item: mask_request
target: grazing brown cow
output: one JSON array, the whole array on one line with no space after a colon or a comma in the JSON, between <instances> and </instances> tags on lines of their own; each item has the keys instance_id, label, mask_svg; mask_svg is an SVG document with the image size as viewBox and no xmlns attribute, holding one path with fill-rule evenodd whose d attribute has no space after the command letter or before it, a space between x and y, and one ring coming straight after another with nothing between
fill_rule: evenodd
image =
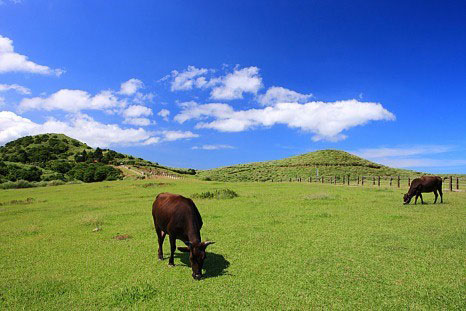
<instances>
[{"instance_id":1,"label":"grazing brown cow","mask_svg":"<svg viewBox=\"0 0 466 311\"><path fill-rule=\"evenodd\" d=\"M415 196L415 205L419 196L421 199L421 203L424 204L422 196L422 193L430 192L434 192L435 197L434 204L436 203L438 197L437 190L440 194L442 204L443 203L442 182L442 178L435 176L422 176L421 178L417 178L412 181L408 193L405 194L403 199L405 204L409 204L413 196Z\"/></svg>"},{"instance_id":2,"label":"grazing brown cow","mask_svg":"<svg viewBox=\"0 0 466 311\"><path fill-rule=\"evenodd\" d=\"M163 261L163 253L162 246L166 234L169 235L171 249L171 253L168 264L174 267L174 254L176 247L176 239L183 241L187 247L179 247L178 249L183 252L188 252L193 273L192 274L193 278L197 280L201 279L202 275L202 269L206 254L206 247L215 242L201 242L200 230L203 224L202 219L197 208L192 200L179 195L168 193L160 193L156 198L153 204L152 212L154 223L158 238L158 258Z\"/></svg>"}]
</instances>

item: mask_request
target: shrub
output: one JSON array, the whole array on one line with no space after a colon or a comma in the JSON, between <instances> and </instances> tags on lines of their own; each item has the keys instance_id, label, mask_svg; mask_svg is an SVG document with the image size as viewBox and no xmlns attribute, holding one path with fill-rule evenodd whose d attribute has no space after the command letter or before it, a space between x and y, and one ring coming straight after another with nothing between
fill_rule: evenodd
<instances>
[{"instance_id":1,"label":"shrub","mask_svg":"<svg viewBox=\"0 0 466 311\"><path fill-rule=\"evenodd\" d=\"M234 191L230 189L219 189L219 190L196 193L190 196L193 198L206 199L231 199L239 196L238 195L235 191Z\"/></svg>"},{"instance_id":2,"label":"shrub","mask_svg":"<svg viewBox=\"0 0 466 311\"><path fill-rule=\"evenodd\" d=\"M8 182L1 184L0 183L0 188L3 189L12 189L23 188L27 188L36 187L36 185L35 184L25 180L17 180L19 181L12 182Z\"/></svg>"}]
</instances>

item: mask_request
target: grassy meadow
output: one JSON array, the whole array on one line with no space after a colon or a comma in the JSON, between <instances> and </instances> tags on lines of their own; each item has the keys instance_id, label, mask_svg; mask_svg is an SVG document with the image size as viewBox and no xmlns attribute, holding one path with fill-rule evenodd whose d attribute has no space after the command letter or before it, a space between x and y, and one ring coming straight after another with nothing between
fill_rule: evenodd
<instances>
[{"instance_id":1,"label":"grassy meadow","mask_svg":"<svg viewBox=\"0 0 466 311\"><path fill-rule=\"evenodd\" d=\"M236 183L159 179L155 180L131 180L25 189L0 190L0 309L52 310L149 309L159 310L214 309L422 309L466 310L466 192L444 193L444 205L433 205L433 194L424 194L425 205L402 205L402 194L407 189L365 188L313 183ZM205 267L205 279L198 281L192 279L187 255L176 251L175 267L168 267L169 241L165 240L164 249L165 261L158 261L156 256L157 244L151 216L151 204L159 192L179 193L186 196L226 188L233 190L240 196L232 199L194 199L205 222L201 232L203 240L214 240L216 244L209 246Z\"/></svg>"}]
</instances>

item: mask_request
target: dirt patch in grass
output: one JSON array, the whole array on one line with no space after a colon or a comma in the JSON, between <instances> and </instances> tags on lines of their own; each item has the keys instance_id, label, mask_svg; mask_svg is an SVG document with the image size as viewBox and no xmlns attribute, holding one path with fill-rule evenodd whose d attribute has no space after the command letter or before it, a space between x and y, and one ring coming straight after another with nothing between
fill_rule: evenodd
<instances>
[{"instance_id":1,"label":"dirt patch in grass","mask_svg":"<svg viewBox=\"0 0 466 311\"><path fill-rule=\"evenodd\" d=\"M114 237L114 239L119 240L125 240L133 238L130 235L126 234L122 235L118 235Z\"/></svg>"}]
</instances>

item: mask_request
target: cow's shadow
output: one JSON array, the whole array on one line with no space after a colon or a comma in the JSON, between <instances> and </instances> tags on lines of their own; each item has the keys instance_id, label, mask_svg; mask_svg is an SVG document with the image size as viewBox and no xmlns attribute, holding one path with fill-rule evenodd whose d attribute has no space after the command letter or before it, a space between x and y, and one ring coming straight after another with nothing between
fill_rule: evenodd
<instances>
[{"instance_id":1,"label":"cow's shadow","mask_svg":"<svg viewBox=\"0 0 466 311\"><path fill-rule=\"evenodd\" d=\"M205 273L203 275L204 278L216 277L228 274L229 273L225 270L230 266L230 262L222 255L211 252L206 252L206 258L204 264ZM179 258L184 265L190 267L189 253L184 253L186 252L180 253L176 252L174 256L175 258Z\"/></svg>"}]
</instances>

